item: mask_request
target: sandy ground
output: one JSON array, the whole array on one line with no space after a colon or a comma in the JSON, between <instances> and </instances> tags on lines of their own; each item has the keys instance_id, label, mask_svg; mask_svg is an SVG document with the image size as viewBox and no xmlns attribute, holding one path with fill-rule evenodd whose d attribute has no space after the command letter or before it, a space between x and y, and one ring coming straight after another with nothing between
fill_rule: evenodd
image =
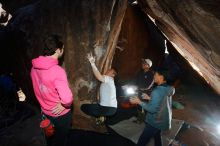
<instances>
[{"instance_id":1,"label":"sandy ground","mask_svg":"<svg viewBox=\"0 0 220 146\"><path fill-rule=\"evenodd\" d=\"M181 119L185 121L187 123L191 125L190 128L186 128L185 130L180 131L177 137L178 140L188 146L220 146L220 132L218 135L217 126L219 123L220 125L220 112L219 108L220 104L220 96L216 94L215 93L215 92L202 82L198 81L197 81L193 83L184 83L177 87L176 92L174 99L175 100L180 102L184 104L185 106L186 107L182 110L173 109L173 117L177 119Z\"/></svg>"},{"instance_id":2,"label":"sandy ground","mask_svg":"<svg viewBox=\"0 0 220 146\"><path fill-rule=\"evenodd\" d=\"M188 146L220 146L220 135L217 131L217 125L220 124L220 109L219 111L220 103L220 96L215 93L208 85L201 81L196 78L194 79L190 79L184 83L182 82L177 86L175 95L172 99L183 104L185 107L183 110L173 109L173 118L178 119L184 120L190 127L182 129L177 136L177 140L183 144L185 144ZM95 131L104 132L106 131L105 127L101 127L96 125L94 120L86 116L80 112L79 107L75 107L74 125L79 129L85 129Z\"/></svg>"}]
</instances>

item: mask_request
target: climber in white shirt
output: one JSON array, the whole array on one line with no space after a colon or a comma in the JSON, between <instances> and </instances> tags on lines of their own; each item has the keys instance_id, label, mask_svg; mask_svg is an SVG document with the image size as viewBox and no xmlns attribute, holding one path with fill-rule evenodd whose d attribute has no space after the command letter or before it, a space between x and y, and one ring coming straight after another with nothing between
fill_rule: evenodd
<instances>
[{"instance_id":1,"label":"climber in white shirt","mask_svg":"<svg viewBox=\"0 0 220 146\"><path fill-rule=\"evenodd\" d=\"M90 52L87 56L88 59L92 67L93 72L95 76L98 80L102 82L100 86L99 93L100 91L100 99L99 103L93 104L83 104L81 107L81 109L85 114L96 117L107 116L111 116L115 114L117 109L116 90L115 84L114 81L114 77L115 77L117 73L115 69L112 68L108 70L107 71L104 75L101 74L97 68L95 64L95 59L91 53Z\"/></svg>"}]
</instances>

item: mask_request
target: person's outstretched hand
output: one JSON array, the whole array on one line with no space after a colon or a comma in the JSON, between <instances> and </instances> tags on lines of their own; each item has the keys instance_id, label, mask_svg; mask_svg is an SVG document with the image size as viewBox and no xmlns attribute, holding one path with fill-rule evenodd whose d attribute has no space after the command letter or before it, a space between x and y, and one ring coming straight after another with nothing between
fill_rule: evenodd
<instances>
[{"instance_id":1,"label":"person's outstretched hand","mask_svg":"<svg viewBox=\"0 0 220 146\"><path fill-rule=\"evenodd\" d=\"M147 100L151 100L151 98L148 94L144 93L142 93L142 97L141 95L142 99Z\"/></svg>"},{"instance_id":2,"label":"person's outstretched hand","mask_svg":"<svg viewBox=\"0 0 220 146\"><path fill-rule=\"evenodd\" d=\"M60 103L59 103L52 109L52 113L56 115L59 115L64 109L65 111L65 107Z\"/></svg>"},{"instance_id":3,"label":"person's outstretched hand","mask_svg":"<svg viewBox=\"0 0 220 146\"><path fill-rule=\"evenodd\" d=\"M91 64L95 64L95 59L92 54L93 53L88 53L87 56L87 58Z\"/></svg>"},{"instance_id":4,"label":"person's outstretched hand","mask_svg":"<svg viewBox=\"0 0 220 146\"><path fill-rule=\"evenodd\" d=\"M130 103L133 104L140 104L141 102L141 100L137 97L133 97L129 99Z\"/></svg>"}]
</instances>

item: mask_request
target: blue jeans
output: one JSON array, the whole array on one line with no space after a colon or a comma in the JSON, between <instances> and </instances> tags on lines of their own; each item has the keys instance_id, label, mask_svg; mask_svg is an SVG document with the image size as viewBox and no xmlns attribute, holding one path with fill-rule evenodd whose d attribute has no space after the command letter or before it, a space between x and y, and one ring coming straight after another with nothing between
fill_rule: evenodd
<instances>
[{"instance_id":1,"label":"blue jeans","mask_svg":"<svg viewBox=\"0 0 220 146\"><path fill-rule=\"evenodd\" d=\"M137 146L146 146L146 144L151 140L149 139L154 138L155 146L162 146L161 135L161 130L154 127L147 123L146 124L144 130L140 137L138 141Z\"/></svg>"}]
</instances>

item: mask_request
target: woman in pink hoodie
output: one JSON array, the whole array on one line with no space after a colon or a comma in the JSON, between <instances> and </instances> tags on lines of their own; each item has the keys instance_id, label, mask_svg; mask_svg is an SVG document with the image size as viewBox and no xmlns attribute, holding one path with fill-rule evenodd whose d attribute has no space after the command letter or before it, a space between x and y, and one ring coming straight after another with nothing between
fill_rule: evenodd
<instances>
[{"instance_id":1,"label":"woman in pink hoodie","mask_svg":"<svg viewBox=\"0 0 220 146\"><path fill-rule=\"evenodd\" d=\"M47 138L47 142L49 146L64 146L65 144L66 136L71 125L72 118L71 107L73 100L72 92L69 87L66 74L64 69L58 65L58 59L63 56L64 49L64 45L62 41L60 36L56 35L50 35L45 41L44 56L40 56L32 60L32 64L31 75L35 95L40 104L43 115L51 120L55 127L55 134L51 137Z\"/></svg>"}]
</instances>

